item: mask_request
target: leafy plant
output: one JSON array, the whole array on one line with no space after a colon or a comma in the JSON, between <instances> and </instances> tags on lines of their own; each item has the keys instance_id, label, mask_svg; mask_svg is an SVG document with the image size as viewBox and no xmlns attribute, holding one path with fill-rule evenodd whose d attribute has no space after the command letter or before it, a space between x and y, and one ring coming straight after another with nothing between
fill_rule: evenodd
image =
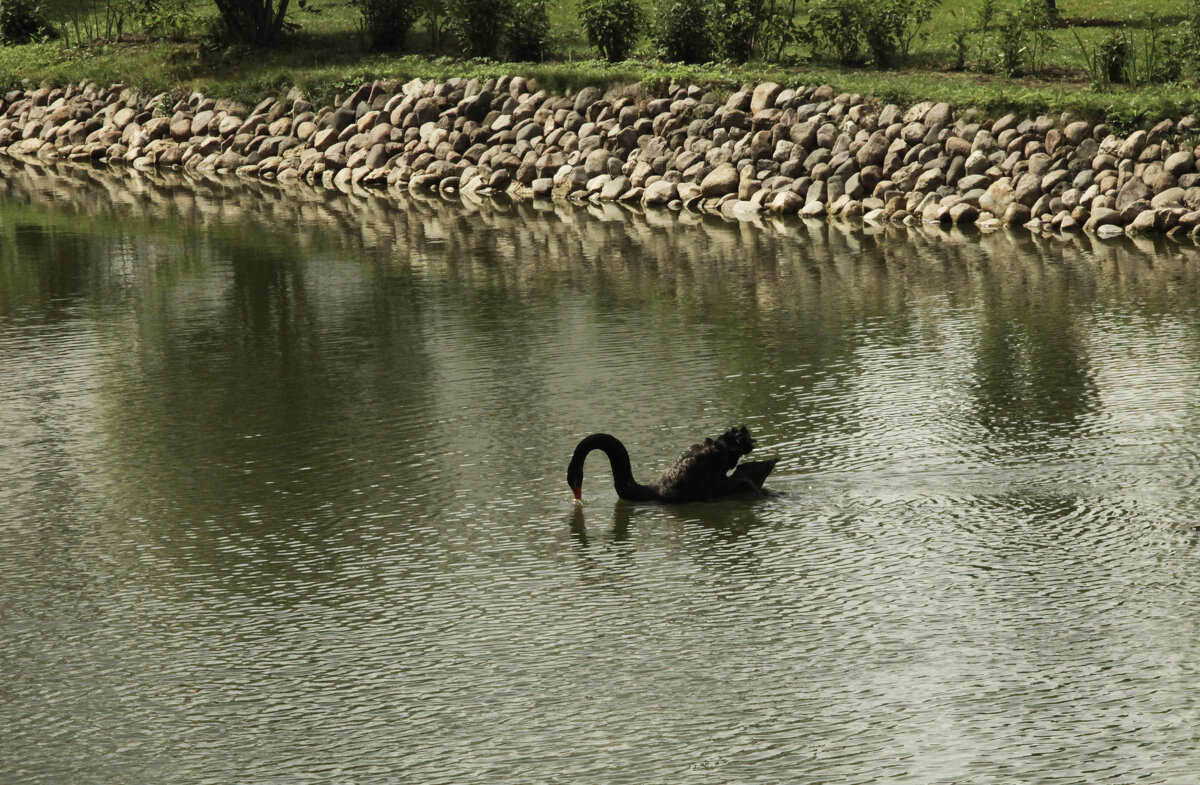
<instances>
[{"instance_id":1,"label":"leafy plant","mask_svg":"<svg viewBox=\"0 0 1200 785\"><path fill-rule=\"evenodd\" d=\"M952 37L952 44L955 58L953 68L959 71L965 70L969 52L971 31L965 27L960 27L953 32Z\"/></svg>"},{"instance_id":2,"label":"leafy plant","mask_svg":"<svg viewBox=\"0 0 1200 785\"><path fill-rule=\"evenodd\" d=\"M801 29L796 23L796 0L772 0L768 3L763 0L757 0L759 11L752 36L752 47L759 51L763 58L770 61L782 60L785 50L801 42Z\"/></svg>"},{"instance_id":3,"label":"leafy plant","mask_svg":"<svg viewBox=\"0 0 1200 785\"><path fill-rule=\"evenodd\" d=\"M449 24L465 54L470 57L482 57L491 58L495 56L512 14L513 0L447 0Z\"/></svg>"},{"instance_id":4,"label":"leafy plant","mask_svg":"<svg viewBox=\"0 0 1200 785\"><path fill-rule=\"evenodd\" d=\"M546 43L550 29L547 0L513 0L512 15L507 29L506 38L509 57L514 60L530 62L543 60Z\"/></svg>"},{"instance_id":5,"label":"leafy plant","mask_svg":"<svg viewBox=\"0 0 1200 785\"><path fill-rule=\"evenodd\" d=\"M430 45L434 51L440 51L443 44L443 37L446 32L450 22L446 5L446 0L415 0L415 5L417 18L424 26L429 36Z\"/></svg>"},{"instance_id":6,"label":"leafy plant","mask_svg":"<svg viewBox=\"0 0 1200 785\"><path fill-rule=\"evenodd\" d=\"M1025 49L1025 59L1031 71L1038 72L1044 64L1046 54L1057 45L1050 31L1055 22L1056 12L1052 13L1045 0L1021 0L1017 13L1017 20L1027 31L1027 41Z\"/></svg>"},{"instance_id":7,"label":"leafy plant","mask_svg":"<svg viewBox=\"0 0 1200 785\"><path fill-rule=\"evenodd\" d=\"M809 11L809 20L803 36L815 51L831 54L839 64L853 64L861 61L861 43L868 0L811 0Z\"/></svg>"},{"instance_id":8,"label":"leafy plant","mask_svg":"<svg viewBox=\"0 0 1200 785\"><path fill-rule=\"evenodd\" d=\"M1183 20L1180 25L1181 39L1181 45L1186 63L1190 69L1194 71L1200 68L1200 0L1184 0L1181 10L1183 15Z\"/></svg>"},{"instance_id":9,"label":"leafy plant","mask_svg":"<svg viewBox=\"0 0 1200 785\"><path fill-rule=\"evenodd\" d=\"M753 53L756 22L753 4L756 0L715 0L712 6L711 24L716 53L720 59L732 62L743 63L749 61Z\"/></svg>"},{"instance_id":10,"label":"leafy plant","mask_svg":"<svg viewBox=\"0 0 1200 785\"><path fill-rule=\"evenodd\" d=\"M705 0L666 0L656 6L652 38L662 59L673 62L703 63L713 59L713 41L709 21L709 3Z\"/></svg>"},{"instance_id":11,"label":"leafy plant","mask_svg":"<svg viewBox=\"0 0 1200 785\"><path fill-rule=\"evenodd\" d=\"M580 20L591 44L596 47L605 59L614 62L626 59L638 37L644 21L644 14L637 0L580 0L579 9Z\"/></svg>"},{"instance_id":12,"label":"leafy plant","mask_svg":"<svg viewBox=\"0 0 1200 785\"><path fill-rule=\"evenodd\" d=\"M381 50L396 50L403 47L406 36L418 13L414 0L361 0L359 2L365 28L373 48Z\"/></svg>"},{"instance_id":13,"label":"leafy plant","mask_svg":"<svg viewBox=\"0 0 1200 785\"><path fill-rule=\"evenodd\" d=\"M934 10L942 0L875 0L863 5L862 35L876 65L885 68L901 64L908 60L912 44L919 34L922 27L932 16Z\"/></svg>"},{"instance_id":14,"label":"leafy plant","mask_svg":"<svg viewBox=\"0 0 1200 785\"><path fill-rule=\"evenodd\" d=\"M39 0L0 0L0 44L23 44L47 39L54 36L54 31Z\"/></svg>"},{"instance_id":15,"label":"leafy plant","mask_svg":"<svg viewBox=\"0 0 1200 785\"><path fill-rule=\"evenodd\" d=\"M1000 25L997 39L1000 69L1009 76L1016 76L1020 74L1023 56L1027 43L1027 31L1018 12L1007 10L1004 14L1004 22Z\"/></svg>"},{"instance_id":16,"label":"leafy plant","mask_svg":"<svg viewBox=\"0 0 1200 785\"><path fill-rule=\"evenodd\" d=\"M1090 50L1076 32L1075 37L1083 58L1084 65L1094 86L1105 87L1118 83L1139 86L1177 81L1181 75L1187 49L1178 39L1167 33L1154 15L1147 15L1147 29L1139 41L1133 30L1127 27L1115 32Z\"/></svg>"}]
</instances>

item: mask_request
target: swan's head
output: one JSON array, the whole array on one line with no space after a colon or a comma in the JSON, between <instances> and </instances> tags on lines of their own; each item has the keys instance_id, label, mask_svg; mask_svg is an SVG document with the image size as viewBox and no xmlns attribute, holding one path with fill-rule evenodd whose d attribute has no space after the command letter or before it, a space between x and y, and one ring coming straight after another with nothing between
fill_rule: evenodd
<instances>
[{"instance_id":1,"label":"swan's head","mask_svg":"<svg viewBox=\"0 0 1200 785\"><path fill-rule=\"evenodd\" d=\"M577 463L573 460L571 464L568 468L567 477L567 481L574 495L575 500L581 500L582 487L583 477L582 462Z\"/></svg>"}]
</instances>

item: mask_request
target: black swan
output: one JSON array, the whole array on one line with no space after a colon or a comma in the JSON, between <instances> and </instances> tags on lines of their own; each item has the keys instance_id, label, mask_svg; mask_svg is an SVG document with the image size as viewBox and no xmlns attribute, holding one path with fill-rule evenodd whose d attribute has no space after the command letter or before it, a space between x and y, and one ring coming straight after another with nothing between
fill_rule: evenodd
<instances>
[{"instance_id":1,"label":"black swan","mask_svg":"<svg viewBox=\"0 0 1200 785\"><path fill-rule=\"evenodd\" d=\"M606 453L611 464L616 492L620 498L630 501L656 501L676 503L706 500L748 491L761 493L763 484L778 459L739 463L739 459L753 450L754 442L744 425L692 446L652 485L641 485L634 480L628 453L623 444L613 436L601 433L589 435L577 445L567 471L567 479L577 501L581 498L584 460L591 451L598 449Z\"/></svg>"}]
</instances>

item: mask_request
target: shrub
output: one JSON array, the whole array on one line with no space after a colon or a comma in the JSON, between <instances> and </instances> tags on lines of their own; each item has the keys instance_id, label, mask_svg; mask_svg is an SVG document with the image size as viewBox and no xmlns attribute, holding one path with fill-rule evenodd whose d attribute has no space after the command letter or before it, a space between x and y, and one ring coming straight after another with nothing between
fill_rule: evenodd
<instances>
[{"instance_id":1,"label":"shrub","mask_svg":"<svg viewBox=\"0 0 1200 785\"><path fill-rule=\"evenodd\" d=\"M815 51L830 54L841 64L854 64L861 60L861 40L864 33L863 26L870 0L813 0L810 5L809 22L804 31L804 38Z\"/></svg>"},{"instance_id":2,"label":"shrub","mask_svg":"<svg viewBox=\"0 0 1200 785\"><path fill-rule=\"evenodd\" d=\"M932 16L934 10L942 0L874 0L863 5L862 33L875 65L886 69L907 62L912 44L919 35L922 27Z\"/></svg>"},{"instance_id":3,"label":"shrub","mask_svg":"<svg viewBox=\"0 0 1200 785\"><path fill-rule=\"evenodd\" d=\"M465 54L470 57L494 57L511 18L514 0L448 0L447 11L450 20L449 24Z\"/></svg>"},{"instance_id":4,"label":"shrub","mask_svg":"<svg viewBox=\"0 0 1200 785\"><path fill-rule=\"evenodd\" d=\"M506 38L509 57L517 61L539 61L543 59L546 42L550 29L547 0L514 0Z\"/></svg>"},{"instance_id":5,"label":"shrub","mask_svg":"<svg viewBox=\"0 0 1200 785\"><path fill-rule=\"evenodd\" d=\"M406 36L416 17L417 11L415 0L359 0L365 28L373 48L381 50L395 50L403 47Z\"/></svg>"},{"instance_id":6,"label":"shrub","mask_svg":"<svg viewBox=\"0 0 1200 785\"><path fill-rule=\"evenodd\" d=\"M0 0L0 44L24 44L53 37L53 30L39 0Z\"/></svg>"},{"instance_id":7,"label":"shrub","mask_svg":"<svg viewBox=\"0 0 1200 785\"><path fill-rule=\"evenodd\" d=\"M653 37L654 42L662 59L673 62L702 63L710 61L713 55L713 43L708 20L709 3L704 0L666 0L657 5Z\"/></svg>"},{"instance_id":8,"label":"shrub","mask_svg":"<svg viewBox=\"0 0 1200 785\"><path fill-rule=\"evenodd\" d=\"M610 61L625 60L638 37L640 29L644 21L641 7L636 0L580 0L579 9L580 20L591 44L597 48L602 56Z\"/></svg>"},{"instance_id":9,"label":"shrub","mask_svg":"<svg viewBox=\"0 0 1200 785\"><path fill-rule=\"evenodd\" d=\"M754 0L715 0L712 6L711 19L711 27L715 52L720 59L740 63L748 62L753 52L753 42L755 23L755 18L751 4Z\"/></svg>"},{"instance_id":10,"label":"shrub","mask_svg":"<svg viewBox=\"0 0 1200 785\"><path fill-rule=\"evenodd\" d=\"M436 51L440 51L443 43L443 34L449 25L448 12L445 0L414 0L418 19L422 22L428 34L431 47Z\"/></svg>"}]
</instances>

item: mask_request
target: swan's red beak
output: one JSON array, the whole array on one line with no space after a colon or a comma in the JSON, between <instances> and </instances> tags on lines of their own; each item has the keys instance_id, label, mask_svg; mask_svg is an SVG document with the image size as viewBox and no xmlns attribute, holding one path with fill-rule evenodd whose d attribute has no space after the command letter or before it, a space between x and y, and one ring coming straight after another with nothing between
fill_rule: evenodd
<instances>
[{"instance_id":1,"label":"swan's red beak","mask_svg":"<svg viewBox=\"0 0 1200 785\"><path fill-rule=\"evenodd\" d=\"M571 489L574 495L575 501L581 501L581 493L582 493L580 485L572 485Z\"/></svg>"}]
</instances>

